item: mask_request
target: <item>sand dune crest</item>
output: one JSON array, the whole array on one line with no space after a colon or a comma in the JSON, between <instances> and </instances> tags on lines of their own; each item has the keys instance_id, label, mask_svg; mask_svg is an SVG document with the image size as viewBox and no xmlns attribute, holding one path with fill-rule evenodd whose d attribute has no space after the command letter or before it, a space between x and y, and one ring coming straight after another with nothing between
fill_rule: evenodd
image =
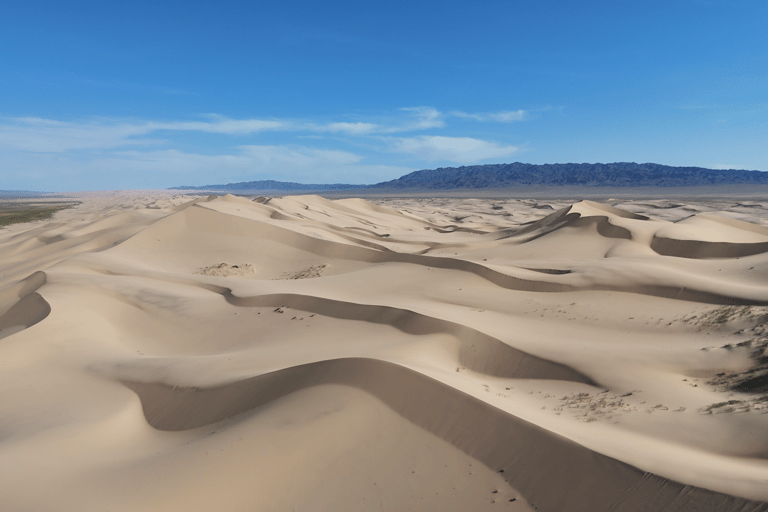
<instances>
[{"instance_id":1,"label":"sand dune crest","mask_svg":"<svg viewBox=\"0 0 768 512\"><path fill-rule=\"evenodd\" d=\"M59 212L52 221L0 229L0 387L6 396L0 422L0 500L8 510L377 510L394 510L707 511L768 510L768 400L765 396L768 352L768 214L758 202L612 201L433 199L331 200L315 196L272 198L200 197L122 193L107 197L83 195L80 206Z\"/></svg>"}]
</instances>

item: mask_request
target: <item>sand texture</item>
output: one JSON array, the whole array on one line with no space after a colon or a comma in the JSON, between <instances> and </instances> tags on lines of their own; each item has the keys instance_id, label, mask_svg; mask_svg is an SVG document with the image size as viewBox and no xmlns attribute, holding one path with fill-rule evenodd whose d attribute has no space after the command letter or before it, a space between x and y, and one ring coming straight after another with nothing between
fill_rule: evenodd
<instances>
[{"instance_id":1,"label":"sand texture","mask_svg":"<svg viewBox=\"0 0 768 512\"><path fill-rule=\"evenodd\" d=\"M78 206L55 213L52 219L0 228L0 511L534 511L768 511L768 202L725 200L608 200L604 201L392 198L328 200L314 195L275 198L201 197L129 193L80 195Z\"/></svg>"}]
</instances>

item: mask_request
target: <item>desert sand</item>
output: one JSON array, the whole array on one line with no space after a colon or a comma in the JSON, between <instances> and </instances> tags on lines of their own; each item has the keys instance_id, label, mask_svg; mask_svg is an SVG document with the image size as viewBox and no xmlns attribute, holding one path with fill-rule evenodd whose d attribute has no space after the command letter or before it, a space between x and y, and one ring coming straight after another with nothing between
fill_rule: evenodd
<instances>
[{"instance_id":1,"label":"desert sand","mask_svg":"<svg viewBox=\"0 0 768 512\"><path fill-rule=\"evenodd\" d=\"M0 228L0 509L4 511L590 511L768 511L768 201L633 199L583 201L563 199L371 198L180 196L165 192L78 194L79 206L57 212L52 219Z\"/></svg>"}]
</instances>

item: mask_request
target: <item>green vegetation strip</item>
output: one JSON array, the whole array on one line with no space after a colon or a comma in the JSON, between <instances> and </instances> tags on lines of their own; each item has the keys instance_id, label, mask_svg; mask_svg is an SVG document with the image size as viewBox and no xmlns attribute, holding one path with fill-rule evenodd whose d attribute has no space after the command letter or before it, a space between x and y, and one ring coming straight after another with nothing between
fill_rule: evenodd
<instances>
[{"instance_id":1,"label":"green vegetation strip","mask_svg":"<svg viewBox=\"0 0 768 512\"><path fill-rule=\"evenodd\" d=\"M0 226L7 226L12 224L21 223L50 219L53 214L58 211L73 206L71 205L37 209L30 209L8 212L0 212Z\"/></svg>"}]
</instances>

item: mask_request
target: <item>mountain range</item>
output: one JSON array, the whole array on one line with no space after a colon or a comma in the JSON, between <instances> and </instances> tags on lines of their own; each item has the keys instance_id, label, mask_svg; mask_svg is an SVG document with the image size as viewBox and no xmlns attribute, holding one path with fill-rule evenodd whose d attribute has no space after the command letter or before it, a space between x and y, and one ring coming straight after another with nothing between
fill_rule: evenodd
<instances>
[{"instance_id":1,"label":"mountain range","mask_svg":"<svg viewBox=\"0 0 768 512\"><path fill-rule=\"evenodd\" d=\"M735 184L768 184L768 172L732 169L719 170L696 167L676 167L650 163L602 163L529 164L517 162L508 164L492 164L416 171L393 180L370 185L332 184L305 184L267 180L213 185L171 187L171 189L225 191L333 191L358 189L375 190L429 190L484 189L542 186L550 187L565 186L604 187L684 187Z\"/></svg>"}]
</instances>

